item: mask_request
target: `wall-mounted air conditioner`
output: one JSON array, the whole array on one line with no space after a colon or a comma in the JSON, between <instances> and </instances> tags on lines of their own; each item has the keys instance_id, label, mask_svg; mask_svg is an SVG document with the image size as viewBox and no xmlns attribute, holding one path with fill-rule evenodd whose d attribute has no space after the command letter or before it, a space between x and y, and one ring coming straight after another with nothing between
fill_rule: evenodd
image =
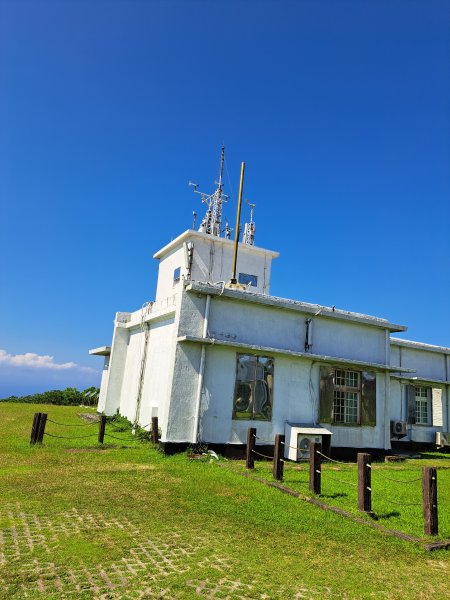
<instances>
[{"instance_id":1,"label":"wall-mounted air conditioner","mask_svg":"<svg viewBox=\"0 0 450 600\"><path fill-rule=\"evenodd\" d=\"M450 434L447 432L436 432L435 435L435 443L438 448L441 448L446 446L450 446L449 439L450 441Z\"/></svg>"},{"instance_id":2,"label":"wall-mounted air conditioner","mask_svg":"<svg viewBox=\"0 0 450 600\"><path fill-rule=\"evenodd\" d=\"M397 438L398 439L405 437L407 434L407 422L405 421L391 421L391 434L392 436Z\"/></svg>"}]
</instances>

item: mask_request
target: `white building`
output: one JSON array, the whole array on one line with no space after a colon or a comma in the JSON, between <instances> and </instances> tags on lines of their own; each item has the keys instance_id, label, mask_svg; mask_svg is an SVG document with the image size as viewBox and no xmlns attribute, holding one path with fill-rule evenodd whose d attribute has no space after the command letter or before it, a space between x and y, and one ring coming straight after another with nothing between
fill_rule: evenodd
<instances>
[{"instance_id":1,"label":"white building","mask_svg":"<svg viewBox=\"0 0 450 600\"><path fill-rule=\"evenodd\" d=\"M206 199L209 209L199 231L187 230L153 256L160 261L155 301L132 313L117 312L111 346L94 349L89 353L105 357L98 411L112 416L117 411L131 421L146 426L158 415L162 447L169 452L197 442L203 442L222 451L242 450L248 427L256 427L259 445L272 445L276 433L286 433L288 444L298 446L302 436L318 436L332 432L332 450L364 449L389 452L394 441L409 446L411 442L435 444L437 432L450 432L450 349L397 339L391 335L407 328L376 317L270 296L271 263L279 254L253 245L254 224L247 225L246 243L239 243L237 259L238 286L227 286L232 269L234 242L220 236L222 189L220 176L218 189Z\"/></svg>"}]
</instances>

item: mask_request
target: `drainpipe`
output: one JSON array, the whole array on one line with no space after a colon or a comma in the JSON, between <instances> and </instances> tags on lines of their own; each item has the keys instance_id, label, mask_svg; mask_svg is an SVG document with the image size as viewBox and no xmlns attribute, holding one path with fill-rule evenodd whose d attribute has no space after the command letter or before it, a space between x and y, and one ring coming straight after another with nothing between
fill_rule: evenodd
<instances>
[{"instance_id":1,"label":"drainpipe","mask_svg":"<svg viewBox=\"0 0 450 600\"><path fill-rule=\"evenodd\" d=\"M385 444L384 442L385 449L391 449L390 432L390 418L389 414L390 408L390 371L386 368L385 375L385 392L384 415L384 436ZM385 331L385 364L390 366L390 336L389 331L387 328Z\"/></svg>"},{"instance_id":2,"label":"drainpipe","mask_svg":"<svg viewBox=\"0 0 450 600\"><path fill-rule=\"evenodd\" d=\"M446 432L450 432L450 414L449 410L450 394L450 355L445 355L445 370L446 388L446 424L447 422Z\"/></svg>"},{"instance_id":3,"label":"drainpipe","mask_svg":"<svg viewBox=\"0 0 450 600\"><path fill-rule=\"evenodd\" d=\"M196 444L198 440L199 426L199 421L201 398L204 377L206 346L202 342L201 351L201 355L198 379L194 420L194 430L192 443ZM202 338L206 340L208 329L211 296L207 295L206 301L205 314L203 324Z\"/></svg>"}]
</instances>

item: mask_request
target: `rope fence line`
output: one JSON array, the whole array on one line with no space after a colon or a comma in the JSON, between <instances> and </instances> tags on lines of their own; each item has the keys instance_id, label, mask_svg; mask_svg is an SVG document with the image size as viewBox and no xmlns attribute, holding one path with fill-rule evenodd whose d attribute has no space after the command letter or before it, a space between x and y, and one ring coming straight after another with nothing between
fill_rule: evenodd
<instances>
[{"instance_id":1,"label":"rope fence line","mask_svg":"<svg viewBox=\"0 0 450 600\"><path fill-rule=\"evenodd\" d=\"M327 460L333 463L345 465L350 467L353 465L349 465L349 463L342 461L338 461L329 457L325 455L321 452L317 450L316 449L317 454L318 454Z\"/></svg>"},{"instance_id":2,"label":"rope fence line","mask_svg":"<svg viewBox=\"0 0 450 600\"><path fill-rule=\"evenodd\" d=\"M271 460L273 460L274 457L273 456L269 456L256 451L257 450L252 449L252 452L257 455L268 459Z\"/></svg>"},{"instance_id":3,"label":"rope fence line","mask_svg":"<svg viewBox=\"0 0 450 600\"><path fill-rule=\"evenodd\" d=\"M358 484L355 483L342 480L335 476L335 474L331 471L327 471L327 474L331 473L333 476L333 480L343 484L346 485L352 486L358 488Z\"/></svg>"},{"instance_id":4,"label":"rope fence line","mask_svg":"<svg viewBox=\"0 0 450 600\"><path fill-rule=\"evenodd\" d=\"M90 426L95 424L98 425L99 421L100 420L96 420L89 423L68 424L61 423L48 418L47 417L47 422L55 424L60 426L71 427L81 427Z\"/></svg>"},{"instance_id":5,"label":"rope fence line","mask_svg":"<svg viewBox=\"0 0 450 600\"><path fill-rule=\"evenodd\" d=\"M80 436L59 436L46 432L45 431L43 435L54 438L61 439L66 439L70 440L77 439L83 439L91 437L97 437L97 434L91 434Z\"/></svg>"},{"instance_id":6,"label":"rope fence line","mask_svg":"<svg viewBox=\"0 0 450 600\"><path fill-rule=\"evenodd\" d=\"M128 439L124 438L120 438L116 436L114 436L105 432L105 437L113 438L114 439L124 442L132 442L136 441L136 438Z\"/></svg>"},{"instance_id":7,"label":"rope fence line","mask_svg":"<svg viewBox=\"0 0 450 600\"><path fill-rule=\"evenodd\" d=\"M401 480L389 477L385 475L378 471L376 471L377 475L384 479L394 482L404 484L414 483L422 480L422 478L421 477L409 480Z\"/></svg>"},{"instance_id":8,"label":"rope fence line","mask_svg":"<svg viewBox=\"0 0 450 600\"><path fill-rule=\"evenodd\" d=\"M302 454L304 454L306 451L304 449L297 447L292 446L285 443L286 442L281 442L282 445L290 449L292 449L296 450Z\"/></svg>"}]
</instances>

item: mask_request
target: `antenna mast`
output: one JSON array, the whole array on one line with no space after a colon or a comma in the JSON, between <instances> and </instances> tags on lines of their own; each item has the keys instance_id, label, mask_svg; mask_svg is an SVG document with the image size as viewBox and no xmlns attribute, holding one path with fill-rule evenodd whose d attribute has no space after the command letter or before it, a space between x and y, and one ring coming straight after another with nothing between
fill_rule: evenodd
<instances>
[{"instance_id":1,"label":"antenna mast","mask_svg":"<svg viewBox=\"0 0 450 600\"><path fill-rule=\"evenodd\" d=\"M250 222L245 224L243 239L243 243L249 245L254 245L254 238L256 229L256 225L253 219L253 215L256 204L252 204L247 199L246 202L250 208Z\"/></svg>"},{"instance_id":2,"label":"antenna mast","mask_svg":"<svg viewBox=\"0 0 450 600\"><path fill-rule=\"evenodd\" d=\"M201 232L220 237L222 229L222 204L228 200L229 196L224 194L223 193L223 170L225 155L225 147L222 145L219 173L219 180L214 183L218 186L217 187L213 194L209 195L198 190L198 185L190 182L188 184L194 187L194 192L201 195L202 203L206 203L208 207L205 215L200 225L199 230Z\"/></svg>"}]
</instances>

